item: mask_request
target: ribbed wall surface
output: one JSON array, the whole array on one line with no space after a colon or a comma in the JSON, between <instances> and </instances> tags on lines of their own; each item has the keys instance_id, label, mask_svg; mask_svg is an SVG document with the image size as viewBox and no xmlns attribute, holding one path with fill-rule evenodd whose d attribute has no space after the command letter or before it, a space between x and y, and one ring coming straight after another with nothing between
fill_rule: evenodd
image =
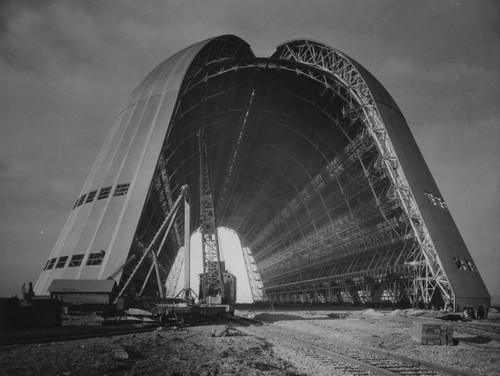
<instances>
[{"instance_id":1,"label":"ribbed wall surface","mask_svg":"<svg viewBox=\"0 0 500 376\"><path fill-rule=\"evenodd\" d=\"M194 57L209 41L205 41L186 48L165 61L148 75L133 92L125 108L120 112L106 141L86 181L79 197L95 190L99 194L102 188L111 186L111 194L106 198L81 205L74 208L49 258L50 259L81 254L85 255L81 265L75 267L68 264L64 267L43 271L35 287L36 294L44 294L53 279L104 279L126 261L146 198L172 113L184 75ZM89 254L102 251L106 252L101 265L86 265ZM114 192L118 184L130 184L126 195L114 196Z\"/></svg>"}]
</instances>

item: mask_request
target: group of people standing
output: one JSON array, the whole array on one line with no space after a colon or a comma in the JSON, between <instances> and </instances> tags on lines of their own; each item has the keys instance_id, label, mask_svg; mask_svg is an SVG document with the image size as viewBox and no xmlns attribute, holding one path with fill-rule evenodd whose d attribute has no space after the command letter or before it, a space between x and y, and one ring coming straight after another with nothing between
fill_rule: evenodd
<instances>
[{"instance_id":1,"label":"group of people standing","mask_svg":"<svg viewBox=\"0 0 500 376\"><path fill-rule=\"evenodd\" d=\"M473 306L468 306L464 307L464 309L462 313L462 317L465 319L469 320L476 319L488 319L488 313L489 309L488 306L484 305L478 305L476 310L475 311Z\"/></svg>"}]
</instances>

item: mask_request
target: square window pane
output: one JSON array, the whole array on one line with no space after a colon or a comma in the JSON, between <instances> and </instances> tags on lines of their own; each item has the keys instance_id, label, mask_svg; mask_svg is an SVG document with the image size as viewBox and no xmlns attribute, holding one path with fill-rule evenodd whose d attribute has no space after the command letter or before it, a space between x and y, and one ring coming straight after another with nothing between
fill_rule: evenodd
<instances>
[{"instance_id":1,"label":"square window pane","mask_svg":"<svg viewBox=\"0 0 500 376\"><path fill-rule=\"evenodd\" d=\"M112 186L102 188L101 189L98 196L98 200L104 199L108 197L111 191Z\"/></svg>"}]
</instances>

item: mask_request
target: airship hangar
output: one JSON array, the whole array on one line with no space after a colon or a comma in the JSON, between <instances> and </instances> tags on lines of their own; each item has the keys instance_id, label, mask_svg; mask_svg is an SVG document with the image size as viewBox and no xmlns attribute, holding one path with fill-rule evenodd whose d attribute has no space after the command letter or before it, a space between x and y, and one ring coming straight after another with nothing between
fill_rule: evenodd
<instances>
[{"instance_id":1,"label":"airship hangar","mask_svg":"<svg viewBox=\"0 0 500 376\"><path fill-rule=\"evenodd\" d=\"M204 226L212 235L220 226L234 230L241 240L254 299L280 303L366 304L389 303L440 307L490 303L490 296L402 114L388 92L365 68L342 52L317 41L301 39L281 43L270 57L256 57L247 42L230 34L202 41L177 52L154 69L136 88L119 114L70 212L69 217L35 287L36 294L46 294L54 280L116 280L120 295L172 295L177 283L186 236ZM190 207L190 216L185 216L179 208L182 198ZM213 217L203 218L203 210L208 202Z\"/></svg>"}]
</instances>

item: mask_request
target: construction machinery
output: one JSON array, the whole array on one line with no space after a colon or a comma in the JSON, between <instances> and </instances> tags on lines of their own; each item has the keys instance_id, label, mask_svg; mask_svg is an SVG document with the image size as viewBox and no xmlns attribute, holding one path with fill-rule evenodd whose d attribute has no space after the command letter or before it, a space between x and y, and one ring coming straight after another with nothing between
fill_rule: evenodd
<instances>
[{"instance_id":1,"label":"construction machinery","mask_svg":"<svg viewBox=\"0 0 500 376\"><path fill-rule=\"evenodd\" d=\"M184 287L176 297L184 300L185 304L165 305L162 313L160 322L167 325L175 324L175 325L216 319L233 314L236 300L236 277L225 270L225 263L221 261L218 231L215 211L210 169L204 131L202 130L198 133L199 143L199 161L200 171L199 180L200 224L199 230L201 234L203 266L203 271L200 275L200 284L198 301L195 305L196 293L191 289L190 282L190 253L190 231L189 227L190 211L189 201L185 199L184 277Z\"/></svg>"}]
</instances>

